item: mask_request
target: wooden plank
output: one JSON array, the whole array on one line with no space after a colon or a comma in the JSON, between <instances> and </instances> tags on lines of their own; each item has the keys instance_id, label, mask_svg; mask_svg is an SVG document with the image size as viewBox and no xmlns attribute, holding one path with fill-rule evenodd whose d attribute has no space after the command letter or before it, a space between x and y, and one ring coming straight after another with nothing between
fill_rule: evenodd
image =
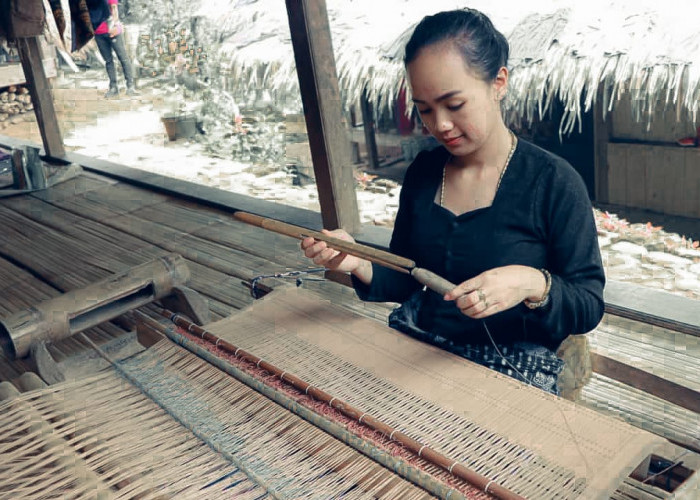
<instances>
[{"instance_id":1,"label":"wooden plank","mask_svg":"<svg viewBox=\"0 0 700 500\"><path fill-rule=\"evenodd\" d=\"M613 144L609 143L608 146L608 196L609 202L613 204L627 205L627 158L628 146L621 144Z\"/></svg>"},{"instance_id":2,"label":"wooden plank","mask_svg":"<svg viewBox=\"0 0 700 500\"><path fill-rule=\"evenodd\" d=\"M663 184L665 193L663 212L665 213L678 215L683 213L683 198L685 190L684 184L682 180L685 172L685 151L679 148L664 148L661 165L664 175Z\"/></svg>"},{"instance_id":3,"label":"wooden plank","mask_svg":"<svg viewBox=\"0 0 700 500\"><path fill-rule=\"evenodd\" d=\"M661 152L654 152L650 147L646 157L646 202L644 208L658 212L664 212L668 203L667 199L669 194L666 188L666 179L668 174L663 161L665 158L665 151Z\"/></svg>"},{"instance_id":4,"label":"wooden plank","mask_svg":"<svg viewBox=\"0 0 700 500\"><path fill-rule=\"evenodd\" d=\"M700 337L700 309L696 300L675 295L670 293L633 284L615 281L608 281L605 288L604 297L606 305L605 309L607 313L662 327Z\"/></svg>"},{"instance_id":5,"label":"wooden plank","mask_svg":"<svg viewBox=\"0 0 700 500\"><path fill-rule=\"evenodd\" d=\"M49 156L55 158L61 158L65 156L65 149L55 110L50 86L42 62L42 57L38 37L17 38L17 45L25 75L29 84L30 93L42 139L45 153Z\"/></svg>"},{"instance_id":6,"label":"wooden plank","mask_svg":"<svg viewBox=\"0 0 700 500\"><path fill-rule=\"evenodd\" d=\"M700 414L700 392L698 392L639 369L593 352L591 354L592 369L597 373L608 377L692 411Z\"/></svg>"},{"instance_id":7,"label":"wooden plank","mask_svg":"<svg viewBox=\"0 0 700 500\"><path fill-rule=\"evenodd\" d=\"M349 141L344 123L328 18L325 0L286 0L290 30L308 133L324 228L333 229L341 227L353 233L359 228L359 214L355 192L352 166L350 160Z\"/></svg>"},{"instance_id":8,"label":"wooden plank","mask_svg":"<svg viewBox=\"0 0 700 500\"><path fill-rule=\"evenodd\" d=\"M27 82L21 63L16 63L14 64L6 64L0 65L0 88L7 87L7 86L24 84ZM57 70L55 58L44 58L42 62L47 78L52 78L57 76Z\"/></svg>"},{"instance_id":9,"label":"wooden plank","mask_svg":"<svg viewBox=\"0 0 700 500\"><path fill-rule=\"evenodd\" d=\"M683 185L684 186L683 205L683 215L694 217L700 217L700 150L696 148L685 150L686 155L685 162L685 173Z\"/></svg>"},{"instance_id":10,"label":"wooden plank","mask_svg":"<svg viewBox=\"0 0 700 500\"><path fill-rule=\"evenodd\" d=\"M380 167L375 134L376 130L373 107L369 99L365 88L362 95L360 104L362 116L364 133L368 164L371 169L376 169Z\"/></svg>"},{"instance_id":11,"label":"wooden plank","mask_svg":"<svg viewBox=\"0 0 700 500\"><path fill-rule=\"evenodd\" d=\"M626 205L634 207L644 208L647 202L646 197L646 187L647 183L646 174L646 168L650 152L650 148L646 146L631 146L627 148L626 188Z\"/></svg>"},{"instance_id":12,"label":"wooden plank","mask_svg":"<svg viewBox=\"0 0 700 500\"><path fill-rule=\"evenodd\" d=\"M602 203L610 203L609 196L608 182L609 178L608 149L608 144L610 139L612 126L612 114L603 109L603 90L600 86L594 108L594 161L595 191L595 201Z\"/></svg>"}]
</instances>

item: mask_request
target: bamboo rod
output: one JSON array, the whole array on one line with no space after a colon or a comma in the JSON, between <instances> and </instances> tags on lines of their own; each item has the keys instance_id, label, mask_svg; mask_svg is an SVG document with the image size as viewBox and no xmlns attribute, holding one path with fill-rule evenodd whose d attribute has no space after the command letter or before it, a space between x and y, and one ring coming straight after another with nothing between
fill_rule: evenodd
<instances>
[{"instance_id":1,"label":"bamboo rod","mask_svg":"<svg viewBox=\"0 0 700 500\"><path fill-rule=\"evenodd\" d=\"M244 212L240 211L234 213L234 218L240 221L282 234L299 239L303 239L307 237L312 237L317 240L326 242L330 248L358 257L399 272L409 274L422 284L443 295L455 288L454 284L432 272L426 269L417 267L414 261L391 253L360 244L346 241L320 232L294 225Z\"/></svg>"},{"instance_id":2,"label":"bamboo rod","mask_svg":"<svg viewBox=\"0 0 700 500\"><path fill-rule=\"evenodd\" d=\"M457 461L448 457L360 410L293 375L209 332L179 315L163 309L158 309L159 314L171 321L176 325L210 343L246 361L250 362L274 375L284 382L339 411L344 415L357 421L376 431L380 432L399 443L421 458L448 471L453 475L464 480L483 491L503 500L525 500L521 496L514 493L495 482L468 468Z\"/></svg>"}]
</instances>

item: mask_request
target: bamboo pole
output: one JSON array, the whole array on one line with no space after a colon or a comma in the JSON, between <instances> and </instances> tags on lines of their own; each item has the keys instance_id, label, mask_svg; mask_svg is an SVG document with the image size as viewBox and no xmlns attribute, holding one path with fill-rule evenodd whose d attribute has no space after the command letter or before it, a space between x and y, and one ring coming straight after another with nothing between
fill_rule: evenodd
<instances>
[{"instance_id":1,"label":"bamboo pole","mask_svg":"<svg viewBox=\"0 0 700 500\"><path fill-rule=\"evenodd\" d=\"M456 285L426 269L417 267L414 261L394 254L364 245L347 241L313 230L244 212L238 211L233 215L236 220L299 239L310 237L327 243L329 247L342 252L365 259L376 264L410 275L420 283L443 295L454 289Z\"/></svg>"},{"instance_id":2,"label":"bamboo pole","mask_svg":"<svg viewBox=\"0 0 700 500\"><path fill-rule=\"evenodd\" d=\"M398 442L419 457L446 470L456 477L468 482L483 491L503 500L525 500L523 497L512 492L494 481L468 468L456 460L448 457L364 412L312 385L292 374L239 347L234 345L191 322L179 315L163 309L158 309L158 313L186 331L245 361L253 363L258 367L274 375L284 382L339 411L344 415L372 429L381 433ZM154 321L142 314L137 314L151 325Z\"/></svg>"}]
</instances>

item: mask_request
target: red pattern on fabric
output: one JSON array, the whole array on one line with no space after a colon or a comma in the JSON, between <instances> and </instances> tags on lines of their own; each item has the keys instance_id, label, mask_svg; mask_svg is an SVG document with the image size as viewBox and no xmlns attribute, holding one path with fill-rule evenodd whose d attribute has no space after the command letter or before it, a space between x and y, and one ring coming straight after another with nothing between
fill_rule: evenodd
<instances>
[{"instance_id":1,"label":"red pattern on fabric","mask_svg":"<svg viewBox=\"0 0 700 500\"><path fill-rule=\"evenodd\" d=\"M230 364L283 393L318 414L324 416L330 420L343 425L346 429L362 439L371 443L394 457L398 457L410 465L428 473L441 482L462 493L469 500L488 500L494 497L428 462L418 457L412 452L387 436L346 416L326 403L316 400L293 387L261 368L257 367L255 363L245 361L201 338L190 333L178 326L178 333L220 358L225 360Z\"/></svg>"}]
</instances>

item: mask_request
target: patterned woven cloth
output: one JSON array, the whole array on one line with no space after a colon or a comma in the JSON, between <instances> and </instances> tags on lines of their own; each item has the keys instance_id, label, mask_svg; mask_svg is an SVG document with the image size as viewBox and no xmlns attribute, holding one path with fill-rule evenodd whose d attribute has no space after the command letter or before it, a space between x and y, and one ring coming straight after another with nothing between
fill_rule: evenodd
<instances>
[{"instance_id":1,"label":"patterned woven cloth","mask_svg":"<svg viewBox=\"0 0 700 500\"><path fill-rule=\"evenodd\" d=\"M510 345L495 344L489 345L459 343L436 334L422 330L417 324L418 309L420 302L420 291L390 313L388 322L390 327L424 342L431 344L465 358L471 361L539 388L545 391L558 395L557 379L564 367L564 362L558 358L554 352L543 346L527 342L521 342Z\"/></svg>"}]
</instances>

